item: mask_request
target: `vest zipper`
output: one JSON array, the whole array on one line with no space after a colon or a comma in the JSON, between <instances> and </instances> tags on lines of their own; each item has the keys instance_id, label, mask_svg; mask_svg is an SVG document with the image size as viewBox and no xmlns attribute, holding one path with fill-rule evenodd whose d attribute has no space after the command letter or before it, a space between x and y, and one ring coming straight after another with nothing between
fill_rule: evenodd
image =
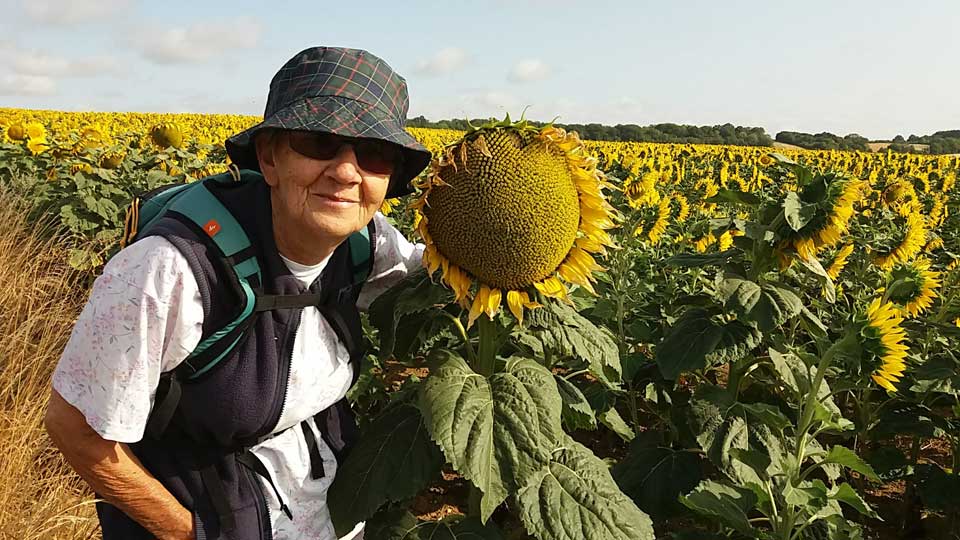
<instances>
[{"instance_id":1,"label":"vest zipper","mask_svg":"<svg viewBox=\"0 0 960 540\"><path fill-rule=\"evenodd\" d=\"M274 403L269 418L259 432L254 435L251 445L261 441L266 437L272 434L280 420L288 398L289 386L291 375L290 365L292 361L293 349L299 330L302 312L302 308L298 308L291 317L290 322L291 327L284 337L285 350L279 350L280 360L279 372L277 378L275 395L280 392L282 398Z\"/></svg>"},{"instance_id":2,"label":"vest zipper","mask_svg":"<svg viewBox=\"0 0 960 540\"><path fill-rule=\"evenodd\" d=\"M278 381L286 381L283 387L281 405L280 410L277 415L277 423L286 407L289 390L290 380L292 372L291 367L294 347L295 347L301 324L302 314L303 308L298 308L295 313L291 318L291 322L294 323L293 335L290 338L289 344L286 348L285 355L285 360L280 369L287 371L281 373L281 377L278 377ZM276 428L276 422L271 429L271 430Z\"/></svg>"},{"instance_id":3,"label":"vest zipper","mask_svg":"<svg viewBox=\"0 0 960 540\"><path fill-rule=\"evenodd\" d=\"M267 504L265 495L263 493L263 485L256 473L246 466L241 464L253 492L257 501L259 515L265 518L261 523L260 538L263 540L273 540L272 529L272 519L269 507Z\"/></svg>"}]
</instances>

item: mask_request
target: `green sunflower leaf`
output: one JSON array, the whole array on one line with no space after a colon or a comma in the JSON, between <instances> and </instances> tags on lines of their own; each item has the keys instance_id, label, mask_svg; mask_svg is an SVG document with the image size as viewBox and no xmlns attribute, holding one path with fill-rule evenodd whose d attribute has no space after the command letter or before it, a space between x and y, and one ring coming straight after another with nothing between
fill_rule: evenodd
<instances>
[{"instance_id":1,"label":"green sunflower leaf","mask_svg":"<svg viewBox=\"0 0 960 540\"><path fill-rule=\"evenodd\" d=\"M654 534L651 521L617 486L604 462L592 454L588 448L565 436L563 442L551 453L549 461L517 492L516 501L520 517L527 531L542 540L654 540Z\"/></svg>"},{"instance_id":2,"label":"green sunflower leaf","mask_svg":"<svg viewBox=\"0 0 960 540\"><path fill-rule=\"evenodd\" d=\"M715 518L739 532L751 538L758 537L757 533L749 522L747 515L754 507L757 502L757 496L750 490L707 480L700 483L693 492L680 498L681 503L699 514Z\"/></svg>"},{"instance_id":3,"label":"green sunflower leaf","mask_svg":"<svg viewBox=\"0 0 960 540\"><path fill-rule=\"evenodd\" d=\"M527 338L532 337L540 342L544 348L549 349L560 356L571 356L586 362L591 374L608 384L620 383L622 371L617 343L609 331L598 327L577 312L573 307L561 302L547 301L544 306L530 311L526 317L524 327L517 331Z\"/></svg>"},{"instance_id":4,"label":"green sunflower leaf","mask_svg":"<svg viewBox=\"0 0 960 540\"><path fill-rule=\"evenodd\" d=\"M817 208L816 204L804 204L796 192L788 192L783 203L783 209L784 217L790 227L793 231L799 231L805 227L816 214Z\"/></svg>"},{"instance_id":5,"label":"green sunflower leaf","mask_svg":"<svg viewBox=\"0 0 960 540\"><path fill-rule=\"evenodd\" d=\"M493 375L488 379L474 372L462 358L450 351L438 350L431 354L432 373L421 388L420 406L432 437L441 446L448 462L483 492L480 518L485 522L510 492L515 492L550 461L550 451L556 447L562 433L561 426L562 400L551 372L534 361L527 359L509 359L504 370Z\"/></svg>"},{"instance_id":6,"label":"green sunflower leaf","mask_svg":"<svg viewBox=\"0 0 960 540\"><path fill-rule=\"evenodd\" d=\"M370 322L379 329L380 347L380 359L386 359L394 355L402 357L416 350L416 340L423 329L432 327L426 320L438 316L435 312L431 317L424 313L436 307L446 305L453 301L453 293L448 289L432 282L426 271L421 269L410 274L387 291L377 297L369 308Z\"/></svg>"},{"instance_id":7,"label":"green sunflower leaf","mask_svg":"<svg viewBox=\"0 0 960 540\"><path fill-rule=\"evenodd\" d=\"M876 519L880 517L876 513L856 491L848 483L843 483L831 490L829 496L830 498L846 504L860 513L869 517Z\"/></svg>"},{"instance_id":8,"label":"green sunflower leaf","mask_svg":"<svg viewBox=\"0 0 960 540\"><path fill-rule=\"evenodd\" d=\"M758 330L739 321L734 321L724 324L714 321L708 310L701 308L689 308L668 332L655 351L655 359L661 372L666 379L675 380L681 372L701 369L715 363L730 361L743 357L759 344L762 337Z\"/></svg>"},{"instance_id":9,"label":"green sunflower leaf","mask_svg":"<svg viewBox=\"0 0 960 540\"><path fill-rule=\"evenodd\" d=\"M632 441L636 436L634 429L624 420L622 416L616 408L612 407L598 414L597 416L601 423L620 437L626 442Z\"/></svg>"},{"instance_id":10,"label":"green sunflower leaf","mask_svg":"<svg viewBox=\"0 0 960 540\"><path fill-rule=\"evenodd\" d=\"M569 429L596 429L597 426L594 412L587 399L579 388L561 376L556 375L555 380L563 403L562 418L564 425Z\"/></svg>"},{"instance_id":11,"label":"green sunflower leaf","mask_svg":"<svg viewBox=\"0 0 960 540\"><path fill-rule=\"evenodd\" d=\"M433 479L439 475L443 462L440 450L430 439L419 410L414 405L404 404L390 408L372 421L346 459L339 467L328 496L329 509L337 533L342 536L351 531L356 524L370 517L386 502L399 502L413 497Z\"/></svg>"},{"instance_id":12,"label":"green sunflower leaf","mask_svg":"<svg viewBox=\"0 0 960 540\"><path fill-rule=\"evenodd\" d=\"M662 447L644 447L634 444L631 448L629 454L614 467L611 472L620 488L644 511L657 521L677 514L683 508L679 501L679 497L693 489L702 480L701 459L695 452L679 451Z\"/></svg>"},{"instance_id":13,"label":"green sunflower leaf","mask_svg":"<svg viewBox=\"0 0 960 540\"><path fill-rule=\"evenodd\" d=\"M855 471L875 482L879 482L881 480L871 466L861 458L852 450L843 446L834 445L820 464L835 463Z\"/></svg>"},{"instance_id":14,"label":"green sunflower leaf","mask_svg":"<svg viewBox=\"0 0 960 540\"><path fill-rule=\"evenodd\" d=\"M718 290L723 301L728 309L739 315L741 320L754 321L762 332L769 332L773 330L800 313L803 307L801 299L791 289L776 283L766 283L760 284L733 273L725 273L720 281Z\"/></svg>"}]
</instances>

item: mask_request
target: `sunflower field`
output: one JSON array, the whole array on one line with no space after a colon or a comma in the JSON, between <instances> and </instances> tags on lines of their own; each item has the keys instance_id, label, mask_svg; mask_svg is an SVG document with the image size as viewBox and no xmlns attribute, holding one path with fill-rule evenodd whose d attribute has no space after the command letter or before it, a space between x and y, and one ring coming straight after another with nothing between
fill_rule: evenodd
<instances>
[{"instance_id":1,"label":"sunflower field","mask_svg":"<svg viewBox=\"0 0 960 540\"><path fill-rule=\"evenodd\" d=\"M365 321L372 349L350 394L364 434L330 488L329 505L338 531L367 520L366 538L392 540L436 538L534 539L757 539L960 538L960 190L956 188L960 157L717 146L590 142L552 126L539 127L507 119L469 131L409 130L436 155L410 200L388 200L382 209L409 237L425 244L424 267L375 301ZM0 184L30 201L35 220L49 215L77 240L63 255L78 272L93 275L119 246L126 206L134 195L168 183L193 181L229 168L222 141L258 120L240 116L77 113L0 109Z\"/></svg>"}]
</instances>

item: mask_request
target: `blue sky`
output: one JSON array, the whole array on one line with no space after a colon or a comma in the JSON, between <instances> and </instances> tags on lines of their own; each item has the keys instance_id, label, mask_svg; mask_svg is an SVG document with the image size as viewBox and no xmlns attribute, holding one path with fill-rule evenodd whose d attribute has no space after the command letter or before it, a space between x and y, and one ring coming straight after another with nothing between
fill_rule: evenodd
<instances>
[{"instance_id":1,"label":"blue sky","mask_svg":"<svg viewBox=\"0 0 960 540\"><path fill-rule=\"evenodd\" d=\"M781 130L855 132L874 139L960 128L960 3L955 0L871 1L623 1L515 0L423 2L411 1L326 1L140 2L133 0L0 0L0 106L73 110L116 110L261 114L270 77L291 55L310 45L362 47L383 58L409 80L412 116L438 118L515 115L528 106L528 117L566 122L733 124L763 126L771 135Z\"/></svg>"}]
</instances>

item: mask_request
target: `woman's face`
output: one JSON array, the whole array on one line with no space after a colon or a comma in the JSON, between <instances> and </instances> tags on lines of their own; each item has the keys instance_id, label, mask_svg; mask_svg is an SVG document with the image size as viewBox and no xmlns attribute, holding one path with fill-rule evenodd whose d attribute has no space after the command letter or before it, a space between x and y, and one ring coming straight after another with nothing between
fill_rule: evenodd
<instances>
[{"instance_id":1,"label":"woman's face","mask_svg":"<svg viewBox=\"0 0 960 540\"><path fill-rule=\"evenodd\" d=\"M297 234L319 242L324 245L336 244L367 225L383 202L389 185L390 173L374 173L360 167L353 146L346 144L339 147L332 159L315 159L297 152L290 145L290 132L277 131L257 138L257 150L262 172L272 191L275 226L281 226L286 234Z\"/></svg>"}]
</instances>

